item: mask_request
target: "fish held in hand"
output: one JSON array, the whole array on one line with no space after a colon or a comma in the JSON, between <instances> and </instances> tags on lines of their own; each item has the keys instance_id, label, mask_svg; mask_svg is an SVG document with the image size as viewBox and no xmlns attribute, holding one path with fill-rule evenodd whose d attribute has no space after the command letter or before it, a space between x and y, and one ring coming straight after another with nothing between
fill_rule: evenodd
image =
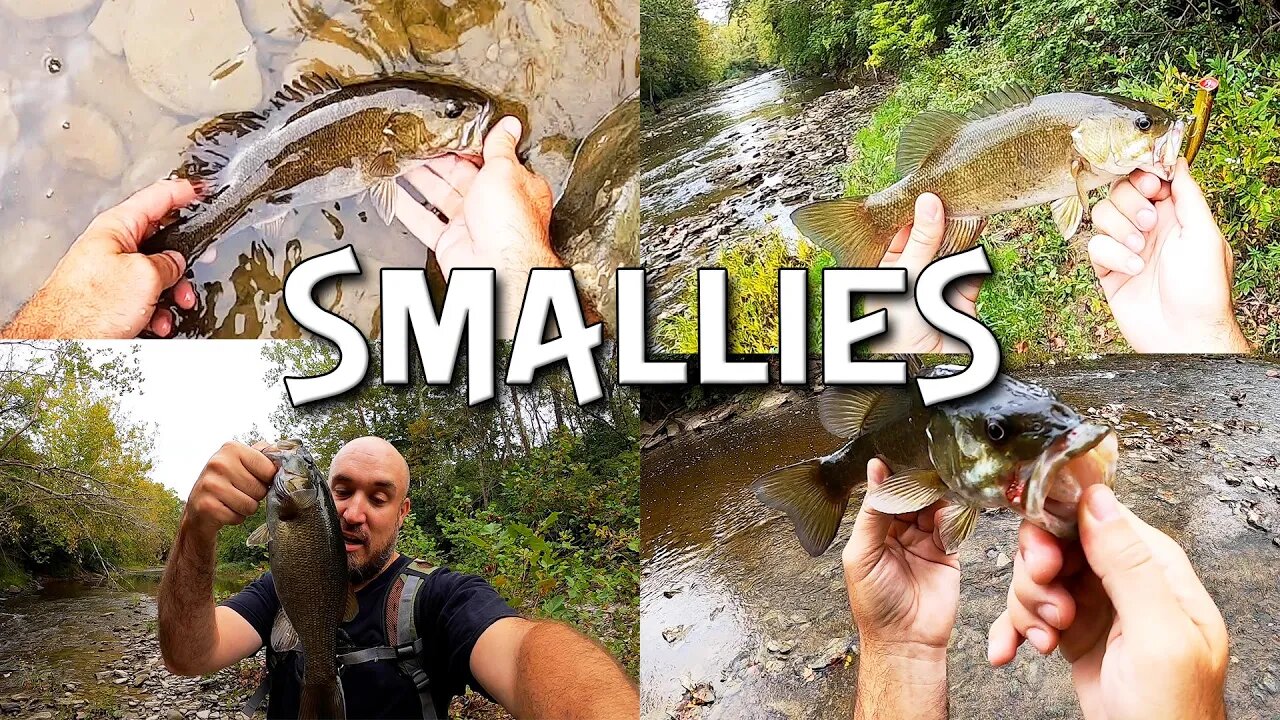
<instances>
[{"instance_id":1,"label":"fish held in hand","mask_svg":"<svg viewBox=\"0 0 1280 720\"><path fill-rule=\"evenodd\" d=\"M296 207L338 200L367 192L379 216L389 225L396 213L396 178L435 157L451 153L480 157L484 136L497 118L495 103L476 90L447 82L394 78L344 86L330 78L309 74L278 92L265 111L227 114L214 119L193 133L194 142L177 174L194 184L201 198L153 236L143 247L148 254L175 249L190 263L219 238L253 226L270 239L281 238L288 216Z\"/></svg>"},{"instance_id":2,"label":"fish held in hand","mask_svg":"<svg viewBox=\"0 0 1280 720\"><path fill-rule=\"evenodd\" d=\"M358 607L350 588L347 558L336 508L326 480L305 447L298 440L282 440L262 450L279 467L267 496L267 521L248 538L249 546L267 545L271 572L282 610L276 617L271 634L271 648L278 653L302 648L304 667L298 718L346 718L345 702L338 676L336 649L340 623L353 621Z\"/></svg>"},{"instance_id":3,"label":"fish held in hand","mask_svg":"<svg viewBox=\"0 0 1280 720\"><path fill-rule=\"evenodd\" d=\"M773 471L753 481L752 488L761 503L787 514L803 547L815 557L829 549L851 497L868 493L867 502L878 512L896 514L919 511L942 499L950 501L938 518L938 535L946 552L955 553L974 529L982 508L1008 508L1057 536L1068 538L1076 535L1076 511L1083 489L1096 483L1112 486L1118 456L1116 435L1108 425L1090 423L1044 388L1002 375L980 393L926 408L913 381L908 387L829 387L819 399L820 418L828 432L852 440L834 453ZM888 465L892 474L881 484L867 491L866 466L877 456ZM916 377L942 376L959 370L953 366L917 369Z\"/></svg>"},{"instance_id":4,"label":"fish held in hand","mask_svg":"<svg viewBox=\"0 0 1280 720\"><path fill-rule=\"evenodd\" d=\"M1161 108L1117 95L1089 93L1059 93L1037 96L1015 84L992 93L965 115L933 110L921 113L901 132L895 164L901 180L885 190L866 196L815 202L793 211L791 218L797 229L811 240L833 251L850 267L875 267L880 263L896 231L911 222L917 197L926 192L938 195L946 208L945 233L939 257L973 248L990 215L1050 203L1055 223L1065 238L1073 236L1088 212L1087 193L1139 168L1170 180L1181 148L1184 124Z\"/></svg>"}]
</instances>

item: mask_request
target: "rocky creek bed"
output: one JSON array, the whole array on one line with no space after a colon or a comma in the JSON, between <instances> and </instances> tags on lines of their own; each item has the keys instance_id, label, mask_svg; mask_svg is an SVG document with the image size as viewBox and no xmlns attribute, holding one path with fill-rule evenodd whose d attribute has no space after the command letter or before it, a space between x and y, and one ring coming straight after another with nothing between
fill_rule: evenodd
<instances>
[{"instance_id":1,"label":"rocky creek bed","mask_svg":"<svg viewBox=\"0 0 1280 720\"><path fill-rule=\"evenodd\" d=\"M839 555L854 513L848 513L834 546L820 558L810 558L799 546L788 522L759 505L747 486L754 477L785 464L830 452L841 444L818 425L813 390L754 390L697 411L650 417L642 470L644 556L641 594L642 718L848 718L858 669L858 639L849 615ZM1015 374L1045 384L1088 417L1113 424L1122 439L1117 493L1138 515L1182 544L1228 624L1231 660L1226 689L1230 718L1267 720L1280 717L1280 451L1280 366L1253 360L1109 356L1096 361L1029 369ZM960 554L963 575L961 604L948 656L952 718L1079 718L1066 663L1057 655L1043 657L1025 645L1011 666L995 670L986 665L986 629L1004 608L1016 547L1017 517L989 510Z\"/></svg>"},{"instance_id":2,"label":"rocky creek bed","mask_svg":"<svg viewBox=\"0 0 1280 720\"><path fill-rule=\"evenodd\" d=\"M776 228L793 236L794 230L787 219L790 210L812 200L839 196L843 190L837 167L848 160L849 140L888 94L893 83L883 82L842 88L832 83L820 86L816 97L809 85L795 91L779 70L754 81L707 91L667 108L644 127L642 162L661 157L661 165L646 168L642 180L644 187L643 257L653 295L651 306L659 319L686 311L677 302L688 279L698 267L712 264L718 250L756 228ZM734 92L747 97L736 102Z\"/></svg>"}]
</instances>

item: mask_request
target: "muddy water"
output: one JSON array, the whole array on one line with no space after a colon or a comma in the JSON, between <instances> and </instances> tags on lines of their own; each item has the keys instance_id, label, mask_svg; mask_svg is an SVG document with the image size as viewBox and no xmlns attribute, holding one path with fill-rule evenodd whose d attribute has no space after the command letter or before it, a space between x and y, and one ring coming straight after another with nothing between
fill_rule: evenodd
<instances>
[{"instance_id":1,"label":"muddy water","mask_svg":"<svg viewBox=\"0 0 1280 720\"><path fill-rule=\"evenodd\" d=\"M816 560L801 549L788 522L759 505L747 487L752 478L782 465L829 452L842 444L819 426L812 397L796 395L793 403L650 449L643 460L642 718L661 718L681 700L681 677L714 685L718 700L688 716L708 718L822 718L850 716L857 661L817 671L809 681L805 670L831 643L856 645L839 563L841 543L849 536L849 516L831 550ZM1147 358L1134 356L1022 372L1019 376L1045 384L1091 417L1106 419L1118 428L1122 445L1117 492L1138 514L1182 544L1227 621L1233 658L1226 685L1232 718L1280 718L1280 597L1275 590L1280 584L1280 475L1280 378L1267 378L1268 364L1251 361ZM1042 658L1025 646L1012 666L993 671L986 663L986 629L1003 608L1016 547L1016 519L1007 513L986 513L960 555L964 575L961 605L949 655L952 718L1079 718L1065 663L1058 657ZM661 633L684 625L685 639L669 643Z\"/></svg>"},{"instance_id":2,"label":"muddy water","mask_svg":"<svg viewBox=\"0 0 1280 720\"><path fill-rule=\"evenodd\" d=\"M306 72L325 72L347 80L407 72L459 78L527 112L529 164L562 192L577 143L611 110L638 88L638 14L634 3L619 0L131 0L0 0L0 26L6 30L6 48L0 55L0 236L6 256L0 267L0 318L8 318L40 285L61 255L93 216L176 167L190 131L215 114L259 108L280 86ZM377 325L377 269L386 266L422 266L427 256L423 246L398 225L383 226L367 201L352 198L331 206L303 208L286 241L268 241L253 230L220 240L212 263L197 263L193 271L201 305L180 320L180 332L187 336L290 337L299 333L278 303L284 273L301 259L353 242L365 273L360 281L345 280L321 293L320 301L368 332ZM591 250L569 242L567 262L593 262Z\"/></svg>"}]
</instances>

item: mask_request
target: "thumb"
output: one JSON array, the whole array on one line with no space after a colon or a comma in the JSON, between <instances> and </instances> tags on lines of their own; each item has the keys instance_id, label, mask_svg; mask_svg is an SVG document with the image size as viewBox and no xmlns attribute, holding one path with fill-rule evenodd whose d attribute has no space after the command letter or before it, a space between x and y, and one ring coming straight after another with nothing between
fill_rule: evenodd
<instances>
[{"instance_id":1,"label":"thumb","mask_svg":"<svg viewBox=\"0 0 1280 720\"><path fill-rule=\"evenodd\" d=\"M1179 158L1171 184L1171 194L1174 210L1180 224L1184 226L1199 229L1208 225L1216 228L1216 223L1201 189L1190 174L1186 160Z\"/></svg>"},{"instance_id":2,"label":"thumb","mask_svg":"<svg viewBox=\"0 0 1280 720\"><path fill-rule=\"evenodd\" d=\"M945 218L943 204L937 195L926 193L919 196L916 201L912 228L900 258L899 266L905 267L910 271L920 271L933 260L942 242L945 228Z\"/></svg>"},{"instance_id":3,"label":"thumb","mask_svg":"<svg viewBox=\"0 0 1280 720\"><path fill-rule=\"evenodd\" d=\"M145 256L154 268L161 286L166 289L175 285L182 277L186 267L185 259L180 253L172 250Z\"/></svg>"},{"instance_id":4,"label":"thumb","mask_svg":"<svg viewBox=\"0 0 1280 720\"><path fill-rule=\"evenodd\" d=\"M847 573L851 566L860 566L869 558L874 562L894 521L894 516L874 509L869 501L870 491L885 481L890 471L883 461L873 458L867 465L867 486L868 492L858 512L850 538L841 557ZM859 568L859 574L865 574L865 570Z\"/></svg>"},{"instance_id":5,"label":"thumb","mask_svg":"<svg viewBox=\"0 0 1280 720\"><path fill-rule=\"evenodd\" d=\"M1134 523L1142 522L1125 512L1110 488L1104 485L1093 485L1085 490L1079 521L1080 539L1088 563L1100 580L1126 631L1139 632L1146 627L1160 633L1175 628L1184 616L1178 609L1178 603L1165 575Z\"/></svg>"},{"instance_id":6,"label":"thumb","mask_svg":"<svg viewBox=\"0 0 1280 720\"><path fill-rule=\"evenodd\" d=\"M519 119L513 116L505 116L490 131L485 139L482 153L486 165L496 160L505 160L517 162L516 149L522 135L523 130Z\"/></svg>"}]
</instances>

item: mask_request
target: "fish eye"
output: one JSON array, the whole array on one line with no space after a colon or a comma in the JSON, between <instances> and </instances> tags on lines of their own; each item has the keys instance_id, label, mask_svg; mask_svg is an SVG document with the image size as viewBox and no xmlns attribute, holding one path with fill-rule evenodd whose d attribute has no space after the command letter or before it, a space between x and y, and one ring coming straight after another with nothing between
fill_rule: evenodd
<instances>
[{"instance_id":1,"label":"fish eye","mask_svg":"<svg viewBox=\"0 0 1280 720\"><path fill-rule=\"evenodd\" d=\"M446 101L444 109L444 113L447 118L455 119L461 116L464 110L462 103L455 99L452 98Z\"/></svg>"},{"instance_id":2,"label":"fish eye","mask_svg":"<svg viewBox=\"0 0 1280 720\"><path fill-rule=\"evenodd\" d=\"M1152 128L1153 124L1150 118L1145 114L1139 116L1135 121L1135 127L1139 130L1144 132L1149 130Z\"/></svg>"},{"instance_id":3,"label":"fish eye","mask_svg":"<svg viewBox=\"0 0 1280 720\"><path fill-rule=\"evenodd\" d=\"M993 418L988 420L985 428L988 438L993 442L999 443L1005 440L1008 436L1008 430L1003 420L999 418Z\"/></svg>"}]
</instances>

